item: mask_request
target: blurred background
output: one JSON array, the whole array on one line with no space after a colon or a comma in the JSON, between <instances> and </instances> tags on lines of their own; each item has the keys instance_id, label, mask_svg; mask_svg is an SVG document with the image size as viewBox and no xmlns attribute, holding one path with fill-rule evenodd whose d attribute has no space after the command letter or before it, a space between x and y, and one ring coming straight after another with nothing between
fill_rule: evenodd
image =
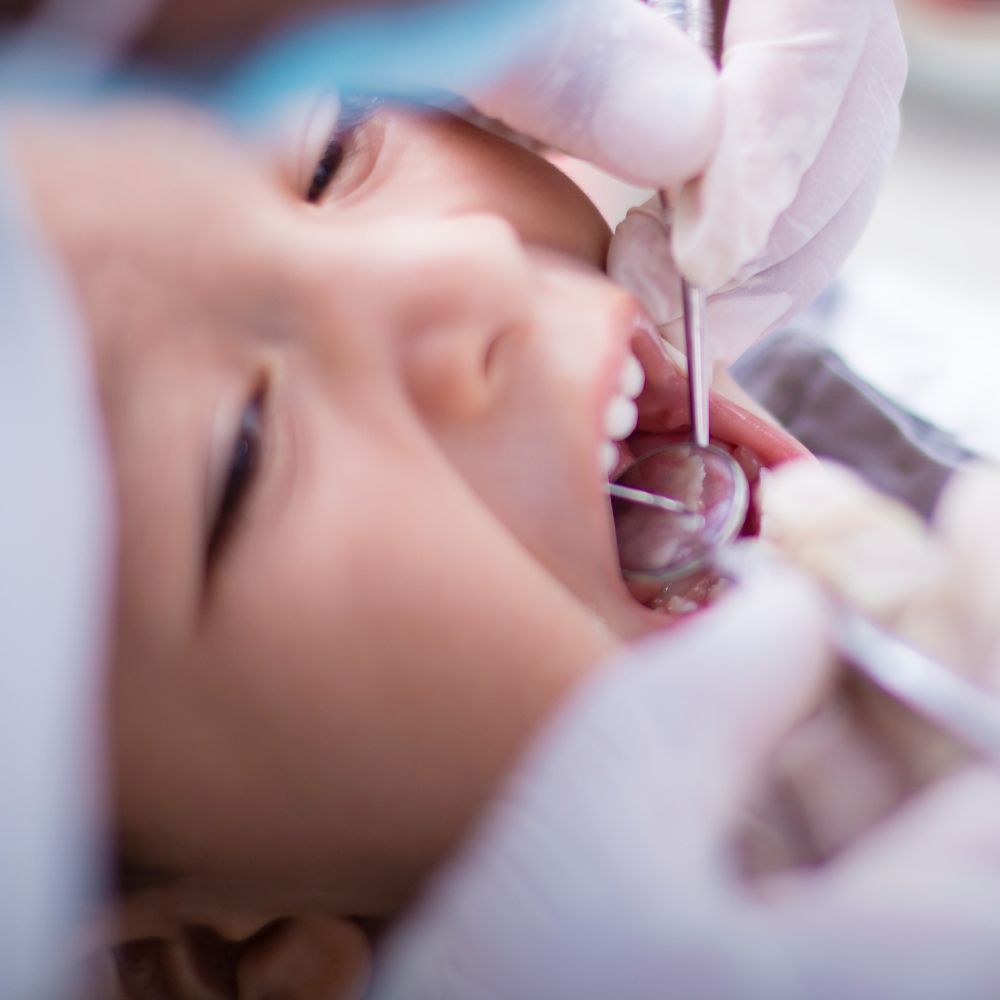
<instances>
[{"instance_id":1,"label":"blurred background","mask_svg":"<svg viewBox=\"0 0 1000 1000\"><path fill-rule=\"evenodd\" d=\"M854 369L896 400L959 437L970 448L1000 458L1000 0L897 0L910 56L910 75L904 102L901 143L876 210L865 235L845 267L823 333Z\"/></svg>"}]
</instances>

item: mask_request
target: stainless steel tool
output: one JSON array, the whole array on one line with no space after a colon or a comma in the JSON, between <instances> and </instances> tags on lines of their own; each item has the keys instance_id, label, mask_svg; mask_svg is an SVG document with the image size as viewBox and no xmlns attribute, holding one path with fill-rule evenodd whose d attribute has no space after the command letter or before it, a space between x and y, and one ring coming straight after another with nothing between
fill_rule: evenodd
<instances>
[{"instance_id":1,"label":"stainless steel tool","mask_svg":"<svg viewBox=\"0 0 1000 1000\"><path fill-rule=\"evenodd\" d=\"M681 294L685 343L688 371L688 391L692 441L703 448L710 445L708 375L705 364L706 295L704 290L681 278ZM685 0L681 3L671 2L664 3L654 0L650 5L674 16L678 7L683 8L683 25L687 35L718 63L720 54L717 50L714 12L711 0ZM670 211L666 192L661 190L659 196L664 213Z\"/></svg>"},{"instance_id":2,"label":"stainless steel tool","mask_svg":"<svg viewBox=\"0 0 1000 1000\"><path fill-rule=\"evenodd\" d=\"M859 674L904 706L983 760L1000 766L1000 700L989 691L974 684L952 669L917 649L847 606L841 604L836 610L833 625L833 643L845 661ZM747 541L718 552L714 567L722 576L738 583L768 572L798 572L797 568L765 543Z\"/></svg>"},{"instance_id":3,"label":"stainless steel tool","mask_svg":"<svg viewBox=\"0 0 1000 1000\"><path fill-rule=\"evenodd\" d=\"M698 571L710 561L715 550L736 538L744 524L749 504L749 486L742 469L728 452L711 444L710 434L709 375L706 364L706 298L703 290L681 279L681 295L687 364L690 443L673 444L638 459L608 487L612 496L621 565L627 579L668 582ZM711 0L647 0L648 5L679 23L686 32L716 60L714 15ZM667 193L661 190L658 195L665 216L671 211Z\"/></svg>"}]
</instances>

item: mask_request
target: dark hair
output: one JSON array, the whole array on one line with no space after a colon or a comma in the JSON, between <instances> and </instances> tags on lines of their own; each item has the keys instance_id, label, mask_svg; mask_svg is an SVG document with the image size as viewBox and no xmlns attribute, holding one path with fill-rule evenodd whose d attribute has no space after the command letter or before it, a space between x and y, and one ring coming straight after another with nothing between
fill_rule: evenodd
<instances>
[{"instance_id":1,"label":"dark hair","mask_svg":"<svg viewBox=\"0 0 1000 1000\"><path fill-rule=\"evenodd\" d=\"M110 878L109 893L114 898L124 898L167 886L177 881L179 876L177 872L165 866L156 864L143 857L141 852L129 838L118 836L114 841L110 863Z\"/></svg>"},{"instance_id":2,"label":"dark hair","mask_svg":"<svg viewBox=\"0 0 1000 1000\"><path fill-rule=\"evenodd\" d=\"M28 16L36 13L42 6L41 0L0 0L0 28L10 25L6 22L11 22L16 25Z\"/></svg>"}]
</instances>

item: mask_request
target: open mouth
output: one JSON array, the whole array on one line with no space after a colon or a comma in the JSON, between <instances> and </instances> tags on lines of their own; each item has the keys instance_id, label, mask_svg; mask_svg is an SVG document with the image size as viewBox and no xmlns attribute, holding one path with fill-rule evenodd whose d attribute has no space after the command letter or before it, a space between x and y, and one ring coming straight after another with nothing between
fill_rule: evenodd
<instances>
[{"instance_id":1,"label":"open mouth","mask_svg":"<svg viewBox=\"0 0 1000 1000\"><path fill-rule=\"evenodd\" d=\"M632 340L631 349L645 373L645 385L639 397L636 429L624 440L615 443L616 456L607 462L609 478L613 479L633 461L665 445L689 440L690 426L684 357L667 345L652 330L643 330ZM742 405L732 397L743 395L733 383L731 388L714 384L710 399L711 443L731 455L746 475L750 488L750 505L739 536L751 538L760 534L763 520L762 487L767 470L788 461L809 457L806 448L764 415L753 411L751 400ZM627 587L634 600L661 618L687 615L710 604L726 585L711 568L668 583L630 582Z\"/></svg>"}]
</instances>

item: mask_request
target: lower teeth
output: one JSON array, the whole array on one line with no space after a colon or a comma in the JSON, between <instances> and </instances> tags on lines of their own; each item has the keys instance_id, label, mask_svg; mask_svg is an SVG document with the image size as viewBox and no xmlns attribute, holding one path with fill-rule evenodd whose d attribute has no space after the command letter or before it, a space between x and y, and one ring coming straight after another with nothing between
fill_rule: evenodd
<instances>
[{"instance_id":1,"label":"lower teeth","mask_svg":"<svg viewBox=\"0 0 1000 1000\"><path fill-rule=\"evenodd\" d=\"M669 583L653 601L651 607L657 610L662 610L673 615L685 615L711 605L728 587L728 582L713 571L708 570L694 576Z\"/></svg>"}]
</instances>

